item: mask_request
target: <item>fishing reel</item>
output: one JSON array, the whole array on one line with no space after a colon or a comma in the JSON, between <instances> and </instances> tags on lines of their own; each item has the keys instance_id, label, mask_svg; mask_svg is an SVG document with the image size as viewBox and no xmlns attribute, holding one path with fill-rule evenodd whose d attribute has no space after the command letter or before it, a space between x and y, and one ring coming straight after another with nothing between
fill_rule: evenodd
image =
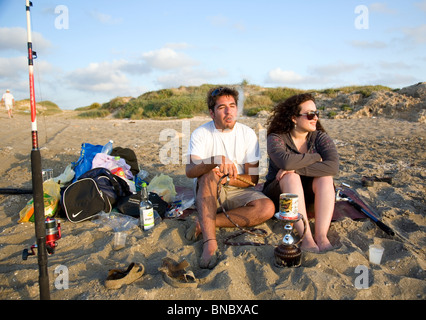
<instances>
[{"instance_id":1,"label":"fishing reel","mask_svg":"<svg viewBox=\"0 0 426 320\"><path fill-rule=\"evenodd\" d=\"M47 217L45 221L46 235L46 246L47 252L49 255L53 254L57 245L56 241L60 239L61 237L61 229L60 222L53 218ZM32 255L36 255L34 249L37 248L37 244L35 244L30 247L31 252L29 252L29 249L24 249L22 254L22 258L23 260L27 260L28 256Z\"/></svg>"}]
</instances>

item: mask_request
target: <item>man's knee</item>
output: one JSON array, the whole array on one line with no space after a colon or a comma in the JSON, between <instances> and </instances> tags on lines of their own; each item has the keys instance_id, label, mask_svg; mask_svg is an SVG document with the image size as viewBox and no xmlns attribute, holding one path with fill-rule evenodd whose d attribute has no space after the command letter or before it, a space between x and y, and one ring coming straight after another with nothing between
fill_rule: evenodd
<instances>
[{"instance_id":1,"label":"man's knee","mask_svg":"<svg viewBox=\"0 0 426 320\"><path fill-rule=\"evenodd\" d=\"M200 185L208 183L217 183L218 181L218 177L212 170L204 174L199 177L198 178L198 184Z\"/></svg>"},{"instance_id":2,"label":"man's knee","mask_svg":"<svg viewBox=\"0 0 426 320\"><path fill-rule=\"evenodd\" d=\"M254 207L253 209L257 211L259 216L261 216L263 221L265 221L273 217L275 213L275 206L272 200L268 198L264 198L253 201L250 205Z\"/></svg>"}]
</instances>

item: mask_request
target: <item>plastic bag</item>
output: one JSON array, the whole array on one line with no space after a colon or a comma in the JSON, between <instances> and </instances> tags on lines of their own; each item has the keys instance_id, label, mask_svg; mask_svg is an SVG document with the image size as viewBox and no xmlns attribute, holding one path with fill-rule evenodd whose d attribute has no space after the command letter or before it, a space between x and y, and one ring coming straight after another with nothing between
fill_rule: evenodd
<instances>
[{"instance_id":1,"label":"plastic bag","mask_svg":"<svg viewBox=\"0 0 426 320\"><path fill-rule=\"evenodd\" d=\"M111 213L106 213L102 211L98 214L97 218L92 220L92 222L102 225L107 225L116 232L121 232L130 230L134 227L139 225L139 219L131 216L122 214L118 212L114 209Z\"/></svg>"},{"instance_id":2,"label":"plastic bag","mask_svg":"<svg viewBox=\"0 0 426 320\"><path fill-rule=\"evenodd\" d=\"M43 188L44 210L45 216L53 217L56 213L59 204L60 196L60 185L53 180L54 179L49 179L43 183ZM33 198L27 202L25 207L19 212L20 218L18 223L27 222L34 222L34 211Z\"/></svg>"},{"instance_id":3,"label":"plastic bag","mask_svg":"<svg viewBox=\"0 0 426 320\"><path fill-rule=\"evenodd\" d=\"M149 184L148 187L148 192L151 192L156 193L161 197L168 203L174 201L176 194L176 192L175 187L173 183L173 179L166 175L162 174L159 176L155 176Z\"/></svg>"},{"instance_id":4,"label":"plastic bag","mask_svg":"<svg viewBox=\"0 0 426 320\"><path fill-rule=\"evenodd\" d=\"M92 163L93 159L97 153L100 153L103 147L102 145L95 145L88 143L83 143L81 147L80 156L76 163L73 162L72 165L75 172L75 175L73 181L74 182L84 173L92 169Z\"/></svg>"},{"instance_id":5,"label":"plastic bag","mask_svg":"<svg viewBox=\"0 0 426 320\"><path fill-rule=\"evenodd\" d=\"M101 153L97 153L94 157L92 161L92 168L95 168L100 167L105 168L109 170L114 174L116 174L117 173L111 171L117 168L121 168L124 174L123 178L127 178L128 179L133 180L134 177L131 171L130 172L131 167L126 162L124 158L112 156L105 154Z\"/></svg>"},{"instance_id":6,"label":"plastic bag","mask_svg":"<svg viewBox=\"0 0 426 320\"><path fill-rule=\"evenodd\" d=\"M71 182L75 175L75 173L71 166L72 165L68 165L62 174L57 177L53 178L54 181L60 185L60 187L63 187L67 185Z\"/></svg>"}]
</instances>

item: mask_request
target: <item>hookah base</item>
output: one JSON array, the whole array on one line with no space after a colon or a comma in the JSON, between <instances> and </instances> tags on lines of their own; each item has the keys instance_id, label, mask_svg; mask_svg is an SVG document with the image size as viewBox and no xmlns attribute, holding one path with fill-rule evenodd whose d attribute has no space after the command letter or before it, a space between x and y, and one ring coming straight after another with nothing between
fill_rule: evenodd
<instances>
[{"instance_id":1,"label":"hookah base","mask_svg":"<svg viewBox=\"0 0 426 320\"><path fill-rule=\"evenodd\" d=\"M293 245L284 245L282 244L275 248L274 252L275 260L275 266L280 267L297 267L301 266L301 251L297 246Z\"/></svg>"}]
</instances>

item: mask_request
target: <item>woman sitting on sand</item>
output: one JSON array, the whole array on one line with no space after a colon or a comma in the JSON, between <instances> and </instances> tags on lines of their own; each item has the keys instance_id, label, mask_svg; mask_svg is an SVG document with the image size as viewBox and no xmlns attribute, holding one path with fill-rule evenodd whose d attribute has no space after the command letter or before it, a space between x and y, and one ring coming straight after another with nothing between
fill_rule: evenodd
<instances>
[{"instance_id":1,"label":"woman sitting on sand","mask_svg":"<svg viewBox=\"0 0 426 320\"><path fill-rule=\"evenodd\" d=\"M327 237L328 231L334 211L335 195L333 176L337 175L339 167L339 157L334 143L322 127L318 118L319 114L316 108L314 97L309 94L300 94L291 97L275 106L272 115L268 120L267 141L267 151L270 158L268 172L264 186L263 192L274 201L277 212L279 208L279 193L292 193L298 195L299 213L307 218L307 206L313 202L315 214L315 237L313 235L308 224L306 234L301 246L302 250L316 252L329 250L333 248ZM303 221L301 220L294 225L299 234L303 233Z\"/></svg>"}]
</instances>

